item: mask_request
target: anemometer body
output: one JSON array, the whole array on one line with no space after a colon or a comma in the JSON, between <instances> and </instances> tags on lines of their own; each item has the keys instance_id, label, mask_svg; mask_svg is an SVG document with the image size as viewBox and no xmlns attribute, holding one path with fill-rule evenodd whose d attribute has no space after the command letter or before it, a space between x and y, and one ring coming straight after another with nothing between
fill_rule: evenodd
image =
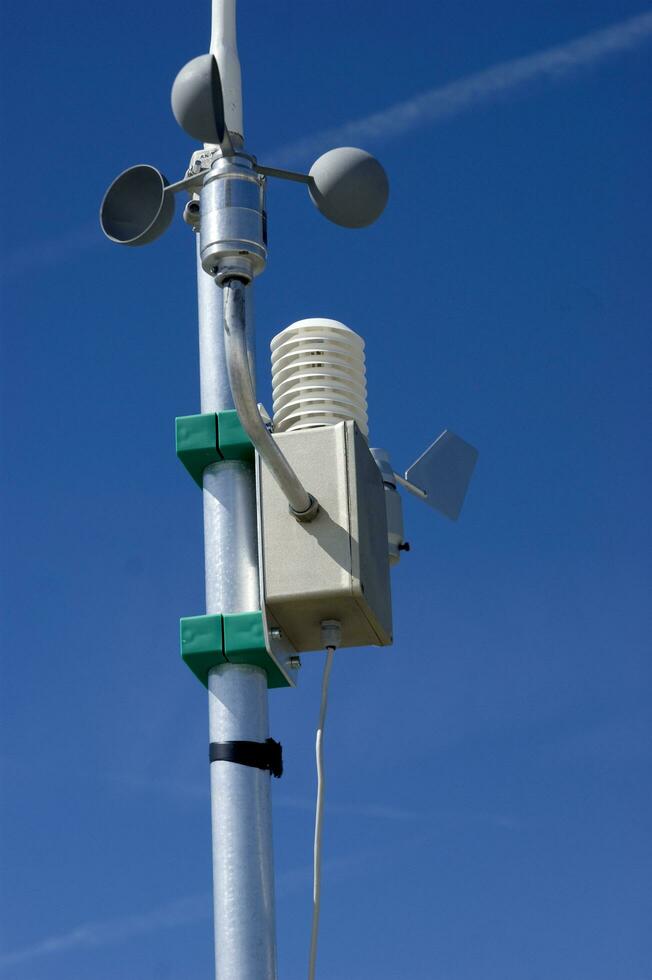
<instances>
[{"instance_id":1,"label":"anemometer body","mask_svg":"<svg viewBox=\"0 0 652 980\"><path fill-rule=\"evenodd\" d=\"M199 218L200 252L203 270L214 278L218 286L222 286L230 279L237 279L247 284L264 270L267 257L267 236L265 202L265 177L255 172L253 158L241 151L235 151L232 155L218 157L205 177L202 188Z\"/></svg>"}]
</instances>

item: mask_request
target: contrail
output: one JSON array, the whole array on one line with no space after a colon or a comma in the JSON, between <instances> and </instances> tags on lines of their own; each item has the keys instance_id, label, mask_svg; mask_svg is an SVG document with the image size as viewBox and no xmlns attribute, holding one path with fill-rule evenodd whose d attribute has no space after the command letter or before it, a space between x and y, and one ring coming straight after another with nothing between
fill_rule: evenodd
<instances>
[{"instance_id":1,"label":"contrail","mask_svg":"<svg viewBox=\"0 0 652 980\"><path fill-rule=\"evenodd\" d=\"M99 222L95 220L72 227L62 234L54 237L42 239L39 245L37 259L32 244L15 246L9 251L0 271L1 279L10 280L16 276L27 272L36 273L49 266L57 265L83 251L102 245L106 242L100 230Z\"/></svg>"},{"instance_id":2,"label":"contrail","mask_svg":"<svg viewBox=\"0 0 652 980\"><path fill-rule=\"evenodd\" d=\"M48 937L25 947L0 953L0 972L46 957L117 944L135 937L204 920L212 914L211 894L194 894L144 912L84 923L64 933ZM310 889L312 865L307 863L293 869L286 870L277 876L276 888L277 898L283 898L297 891ZM351 872L368 860L376 862L381 851L375 847L370 849L359 849L352 855L345 855L325 862L325 870L338 877Z\"/></svg>"},{"instance_id":3,"label":"contrail","mask_svg":"<svg viewBox=\"0 0 652 980\"><path fill-rule=\"evenodd\" d=\"M65 933L43 939L32 946L0 954L0 971L45 956L83 949L90 949L126 940L133 937L166 928L179 926L208 916L210 909L210 895L196 895L184 898L144 913L105 920L85 923Z\"/></svg>"},{"instance_id":4,"label":"contrail","mask_svg":"<svg viewBox=\"0 0 652 980\"><path fill-rule=\"evenodd\" d=\"M523 57L499 63L487 69L439 87L433 88L374 113L319 132L278 149L273 159L283 164L313 159L316 154L332 146L393 140L397 135L456 115L537 81L556 82L571 73L591 66L641 45L652 38L652 12L646 12L601 30L584 35L569 42Z\"/></svg>"}]
</instances>

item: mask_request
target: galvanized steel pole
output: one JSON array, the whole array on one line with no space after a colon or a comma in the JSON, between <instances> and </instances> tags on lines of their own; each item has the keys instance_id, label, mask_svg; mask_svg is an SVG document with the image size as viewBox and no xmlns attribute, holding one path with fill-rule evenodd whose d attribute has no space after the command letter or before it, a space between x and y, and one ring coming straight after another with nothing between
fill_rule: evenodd
<instances>
[{"instance_id":1,"label":"galvanized steel pole","mask_svg":"<svg viewBox=\"0 0 652 980\"><path fill-rule=\"evenodd\" d=\"M220 980L273 980L276 976L276 957L270 773L262 770L218 760L210 764L216 977ZM258 575L255 485L252 466L239 461L224 461L206 468L203 475L206 596L206 614L245 612L260 609ZM264 742L268 738L267 673L256 666L224 664L211 670L208 677L210 742L246 740ZM234 407L227 373L224 340L223 290L202 267L198 244L197 260L201 402L201 413L225 411ZM240 74L235 35L235 0L213 0L211 50L219 60L224 89L227 127L243 138ZM253 365L253 329L252 286L245 289L248 347Z\"/></svg>"}]
</instances>

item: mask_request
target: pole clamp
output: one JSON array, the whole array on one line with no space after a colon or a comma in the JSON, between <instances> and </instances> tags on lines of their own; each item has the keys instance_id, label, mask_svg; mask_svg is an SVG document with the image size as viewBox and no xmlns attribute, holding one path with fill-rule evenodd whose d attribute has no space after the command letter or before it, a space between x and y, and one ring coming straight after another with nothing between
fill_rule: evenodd
<instances>
[{"instance_id":1,"label":"pole clamp","mask_svg":"<svg viewBox=\"0 0 652 980\"><path fill-rule=\"evenodd\" d=\"M282 753L282 747L280 743L269 737L265 742L243 741L211 742L209 746L209 762L227 761L268 771L276 778L280 778L283 772Z\"/></svg>"}]
</instances>

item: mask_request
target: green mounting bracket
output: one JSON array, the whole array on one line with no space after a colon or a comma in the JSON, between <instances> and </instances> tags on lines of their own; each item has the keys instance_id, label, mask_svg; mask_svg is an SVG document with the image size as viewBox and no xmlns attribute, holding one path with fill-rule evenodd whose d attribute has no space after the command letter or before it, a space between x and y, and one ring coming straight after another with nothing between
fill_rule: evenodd
<instances>
[{"instance_id":1,"label":"green mounting bracket","mask_svg":"<svg viewBox=\"0 0 652 980\"><path fill-rule=\"evenodd\" d=\"M248 663L261 667L266 670L269 688L286 687L290 684L266 648L262 615L260 611L228 614L223 614L224 642L224 650L226 658L230 663Z\"/></svg>"},{"instance_id":2,"label":"green mounting bracket","mask_svg":"<svg viewBox=\"0 0 652 980\"><path fill-rule=\"evenodd\" d=\"M209 413L176 418L176 454L199 487L202 488L202 477L204 469L213 463L225 460L236 460L253 463L254 457L254 448L243 428L235 410L230 410L217 413Z\"/></svg>"},{"instance_id":3,"label":"green mounting bracket","mask_svg":"<svg viewBox=\"0 0 652 980\"><path fill-rule=\"evenodd\" d=\"M262 668L266 671L269 688L292 686L266 648L262 616L260 611L188 617L180 619L181 655L184 661L202 683L207 686L209 669L222 663L251 664Z\"/></svg>"},{"instance_id":4,"label":"green mounting bracket","mask_svg":"<svg viewBox=\"0 0 652 980\"><path fill-rule=\"evenodd\" d=\"M203 684L207 686L208 673L210 669L222 663L227 662L224 653L223 626L222 616L218 614L187 617L180 619L180 638L181 656L186 664Z\"/></svg>"},{"instance_id":5,"label":"green mounting bracket","mask_svg":"<svg viewBox=\"0 0 652 980\"><path fill-rule=\"evenodd\" d=\"M217 413L218 446L224 460L237 460L253 464L255 455L253 444L246 433L235 410L229 410Z\"/></svg>"}]
</instances>

